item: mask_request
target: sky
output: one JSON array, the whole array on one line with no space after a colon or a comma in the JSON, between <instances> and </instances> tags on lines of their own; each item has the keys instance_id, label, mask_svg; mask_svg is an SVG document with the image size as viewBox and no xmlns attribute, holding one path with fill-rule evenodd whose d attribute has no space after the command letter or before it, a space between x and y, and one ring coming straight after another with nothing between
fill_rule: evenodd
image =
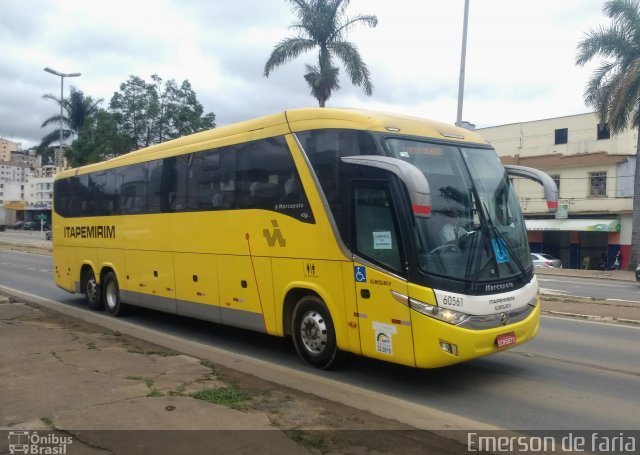
<instances>
[{"instance_id":1,"label":"sky","mask_svg":"<svg viewBox=\"0 0 640 455\"><path fill-rule=\"evenodd\" d=\"M81 77L64 79L65 98L71 85L89 96L103 99L102 107L107 108L111 97L132 74L150 82L153 73L165 80L189 80L206 112L215 112L218 126L295 108L318 106L303 78L306 64L317 64L317 53L308 53L273 71L268 78L263 77L264 65L276 43L296 32L288 27L296 20L289 3L282 0L101 0L0 0L0 137L21 144L23 149L37 145L45 134L55 127L41 128L42 121L60 112L57 103L41 98L45 94L60 95L60 78L43 71L46 66L63 73L81 72ZM470 0L463 112L463 119L480 128L590 112L583 100L583 90L598 61L583 67L575 67L576 46L588 30L608 23L602 13L603 0ZM463 23L464 0L351 0L347 14L375 14L378 18L377 28L362 26L351 29L347 39L356 44L371 73L374 88L372 96L366 96L361 88L352 86L342 67L340 73L340 87L327 102L327 107L361 108L412 115L452 123L456 121Z\"/></svg>"}]
</instances>

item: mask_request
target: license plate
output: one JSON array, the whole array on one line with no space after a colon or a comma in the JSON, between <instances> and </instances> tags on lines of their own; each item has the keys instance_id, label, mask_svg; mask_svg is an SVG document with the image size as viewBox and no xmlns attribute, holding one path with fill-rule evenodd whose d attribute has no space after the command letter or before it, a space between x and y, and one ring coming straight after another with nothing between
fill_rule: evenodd
<instances>
[{"instance_id":1,"label":"license plate","mask_svg":"<svg viewBox=\"0 0 640 455\"><path fill-rule=\"evenodd\" d=\"M514 332L509 332L511 333L508 333L497 336L496 340L496 344L498 348L502 348L517 344L516 343L516 336Z\"/></svg>"}]
</instances>

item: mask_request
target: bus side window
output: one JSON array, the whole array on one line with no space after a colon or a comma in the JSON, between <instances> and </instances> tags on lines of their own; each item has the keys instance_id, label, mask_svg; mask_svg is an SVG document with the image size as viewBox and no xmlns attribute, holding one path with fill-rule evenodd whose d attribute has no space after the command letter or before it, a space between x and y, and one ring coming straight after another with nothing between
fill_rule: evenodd
<instances>
[{"instance_id":1,"label":"bus side window","mask_svg":"<svg viewBox=\"0 0 640 455\"><path fill-rule=\"evenodd\" d=\"M163 160L155 160L150 162L146 163L148 175L148 183L147 194L148 198L147 203L147 213L159 213L162 202L163 195L162 192L162 184Z\"/></svg>"},{"instance_id":2,"label":"bus side window","mask_svg":"<svg viewBox=\"0 0 640 455\"><path fill-rule=\"evenodd\" d=\"M179 212L185 210L186 206L188 174L188 166L190 154L177 156L175 159L174 182L174 194L170 195L169 198L170 207L171 211Z\"/></svg>"},{"instance_id":3,"label":"bus side window","mask_svg":"<svg viewBox=\"0 0 640 455\"><path fill-rule=\"evenodd\" d=\"M120 168L117 171L117 179L120 183L121 193L120 213L127 214L137 214L144 213L146 209L147 175L147 167L143 164L137 164Z\"/></svg>"}]
</instances>

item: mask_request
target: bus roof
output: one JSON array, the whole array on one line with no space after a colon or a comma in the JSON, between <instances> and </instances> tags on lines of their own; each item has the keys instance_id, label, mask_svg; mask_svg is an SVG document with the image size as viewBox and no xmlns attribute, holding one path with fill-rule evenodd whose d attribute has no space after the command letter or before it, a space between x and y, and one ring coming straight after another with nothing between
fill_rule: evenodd
<instances>
[{"instance_id":1,"label":"bus roof","mask_svg":"<svg viewBox=\"0 0 640 455\"><path fill-rule=\"evenodd\" d=\"M458 141L485 145L489 143L478 133L445 123L409 116L358 109L324 108L300 108L286 111L228 125L185 136L124 154L105 161L67 170L57 174L55 179L159 158L175 154L181 154L240 142L313 129L330 128L379 131L388 133ZM241 141L237 139L238 135L244 135Z\"/></svg>"}]
</instances>

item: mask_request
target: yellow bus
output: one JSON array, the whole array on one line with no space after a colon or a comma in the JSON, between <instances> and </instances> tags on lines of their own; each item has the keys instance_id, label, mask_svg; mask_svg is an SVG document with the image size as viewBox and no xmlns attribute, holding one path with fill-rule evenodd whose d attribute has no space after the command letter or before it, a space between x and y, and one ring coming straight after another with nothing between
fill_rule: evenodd
<instances>
[{"instance_id":1,"label":"yellow bus","mask_svg":"<svg viewBox=\"0 0 640 455\"><path fill-rule=\"evenodd\" d=\"M515 166L503 167L492 147L475 132L421 119L366 111L328 109L297 109L191 135L58 174L54 184L53 245L55 283L64 290L83 294L89 307L118 317L130 306L139 306L290 338L302 360L320 369L329 368L346 352L421 368L439 367L487 355L526 342L536 335L539 322L538 287L532 266L522 212L510 181L511 175L533 179L543 184L550 211L557 207L557 191L552 178L537 170Z\"/></svg>"}]
</instances>

